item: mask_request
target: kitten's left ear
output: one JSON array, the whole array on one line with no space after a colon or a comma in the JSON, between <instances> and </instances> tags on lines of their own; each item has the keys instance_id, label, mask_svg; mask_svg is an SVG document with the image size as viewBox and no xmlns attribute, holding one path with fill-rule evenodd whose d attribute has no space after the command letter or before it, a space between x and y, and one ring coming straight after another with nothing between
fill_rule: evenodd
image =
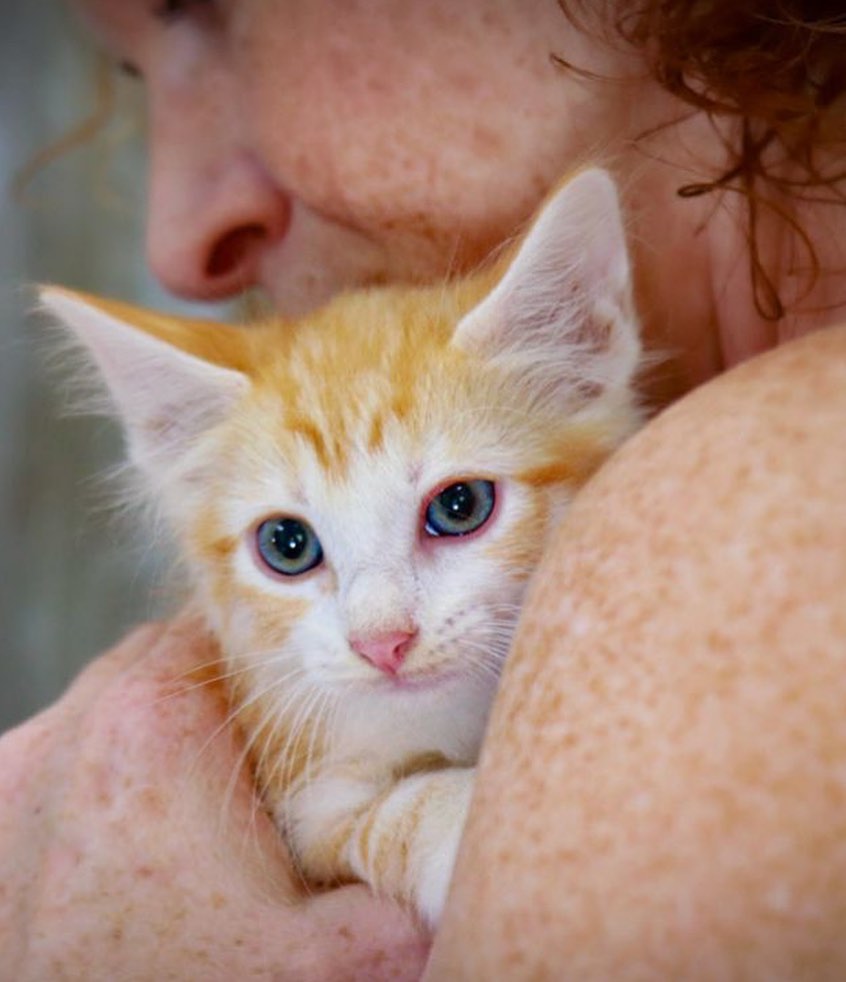
<instances>
[{"instance_id":1,"label":"kitten's left ear","mask_svg":"<svg viewBox=\"0 0 846 982\"><path fill-rule=\"evenodd\" d=\"M579 173L549 199L524 238L503 277L487 297L465 316L456 328L452 343L511 373L530 397L550 400L566 411L578 411L606 394L629 392L640 357L637 321L633 311L631 273L616 188L608 173L596 168Z\"/></svg>"},{"instance_id":2,"label":"kitten's left ear","mask_svg":"<svg viewBox=\"0 0 846 982\"><path fill-rule=\"evenodd\" d=\"M220 421L249 387L247 375L220 364L221 358L203 356L204 349L213 356L235 346L225 332L234 330L175 318L54 287L43 287L38 294L44 309L56 316L88 350L105 381L112 400L123 423L132 461L155 480L161 477L188 449L199 434Z\"/></svg>"}]
</instances>

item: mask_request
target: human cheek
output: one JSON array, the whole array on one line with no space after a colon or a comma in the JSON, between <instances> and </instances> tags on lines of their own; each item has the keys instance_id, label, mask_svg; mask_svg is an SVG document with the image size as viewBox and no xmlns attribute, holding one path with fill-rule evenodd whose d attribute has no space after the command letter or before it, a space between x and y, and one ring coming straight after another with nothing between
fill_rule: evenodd
<instances>
[{"instance_id":1,"label":"human cheek","mask_svg":"<svg viewBox=\"0 0 846 982\"><path fill-rule=\"evenodd\" d=\"M253 139L267 167L311 207L340 223L362 230L389 248L393 275L412 276L442 271L446 263L465 265L477 261L525 218L557 175L559 163L555 141L548 139L552 114L548 89L553 73L548 57L549 41L506 23L509 6L478 1L456 10L437 3L427 4L425 14L403 15L386 2L362 15L340 14L334 20L325 13L332 3L286 13L286 31L257 30L255 18L244 20L234 63L254 130ZM454 30L444 37L447 20Z\"/></svg>"},{"instance_id":2,"label":"human cheek","mask_svg":"<svg viewBox=\"0 0 846 982\"><path fill-rule=\"evenodd\" d=\"M429 210L433 148L422 143L425 134L438 145L443 139L432 134L428 120L423 120L425 102L420 79L412 70L401 75L388 55L377 65L355 54L332 34L311 44L306 40L278 52L279 45L251 43L248 66L240 72L247 114L252 123L254 142L267 166L310 207L335 220L372 231L401 209L406 212ZM409 102L419 107L413 126L405 116Z\"/></svg>"}]
</instances>

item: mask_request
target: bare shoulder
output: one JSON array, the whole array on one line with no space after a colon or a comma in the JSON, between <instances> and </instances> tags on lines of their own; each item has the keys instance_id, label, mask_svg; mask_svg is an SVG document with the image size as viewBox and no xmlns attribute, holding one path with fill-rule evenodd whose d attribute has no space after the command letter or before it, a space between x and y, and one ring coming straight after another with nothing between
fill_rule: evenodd
<instances>
[{"instance_id":1,"label":"bare shoulder","mask_svg":"<svg viewBox=\"0 0 846 982\"><path fill-rule=\"evenodd\" d=\"M454 889L430 971L432 978L582 978L843 978L846 970L846 608L846 332L845 326L807 336L733 370L691 394L652 422L601 471L572 508L536 583L493 718Z\"/></svg>"}]
</instances>

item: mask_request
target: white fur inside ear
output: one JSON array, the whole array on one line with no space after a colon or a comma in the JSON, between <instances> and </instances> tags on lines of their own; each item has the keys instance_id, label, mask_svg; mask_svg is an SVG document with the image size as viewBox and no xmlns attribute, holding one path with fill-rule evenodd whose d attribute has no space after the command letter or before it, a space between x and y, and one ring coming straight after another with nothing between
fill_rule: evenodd
<instances>
[{"instance_id":1,"label":"white fur inside ear","mask_svg":"<svg viewBox=\"0 0 846 982\"><path fill-rule=\"evenodd\" d=\"M595 168L578 174L549 200L525 237L504 276L490 294L458 324L452 343L522 377L537 397L553 398L570 410L579 409L607 392L630 388L640 357L639 331L633 310L630 266L616 189L608 173Z\"/></svg>"},{"instance_id":2,"label":"white fur inside ear","mask_svg":"<svg viewBox=\"0 0 846 982\"><path fill-rule=\"evenodd\" d=\"M179 349L110 314L76 295L54 288L44 288L39 295L43 308L64 324L87 349L101 372L115 407L124 424L133 462L152 475L182 455L201 432L220 421L249 387L248 379L242 373L212 364Z\"/></svg>"}]
</instances>

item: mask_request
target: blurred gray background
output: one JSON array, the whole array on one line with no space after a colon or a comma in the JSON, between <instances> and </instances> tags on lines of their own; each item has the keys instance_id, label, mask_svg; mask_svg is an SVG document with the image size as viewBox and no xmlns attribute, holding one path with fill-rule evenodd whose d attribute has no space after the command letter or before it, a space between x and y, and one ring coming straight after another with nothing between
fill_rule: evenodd
<instances>
[{"instance_id":1,"label":"blurred gray background","mask_svg":"<svg viewBox=\"0 0 846 982\"><path fill-rule=\"evenodd\" d=\"M168 609L161 577L141 523L117 517L107 508L110 488L102 476L120 453L120 436L111 422L66 415L61 362L49 358L50 336L31 310L34 282L53 282L173 310L177 306L158 291L146 270L143 253L144 166L142 92L138 83L120 76L92 48L60 0L3 0L4 19L0 42L0 426L0 732L53 701L86 661L121 637L132 624ZM89 133L50 160L40 161L45 149L95 114L104 100L104 76L109 73L115 106ZM40 162L23 190L15 187L27 165Z\"/></svg>"}]
</instances>

